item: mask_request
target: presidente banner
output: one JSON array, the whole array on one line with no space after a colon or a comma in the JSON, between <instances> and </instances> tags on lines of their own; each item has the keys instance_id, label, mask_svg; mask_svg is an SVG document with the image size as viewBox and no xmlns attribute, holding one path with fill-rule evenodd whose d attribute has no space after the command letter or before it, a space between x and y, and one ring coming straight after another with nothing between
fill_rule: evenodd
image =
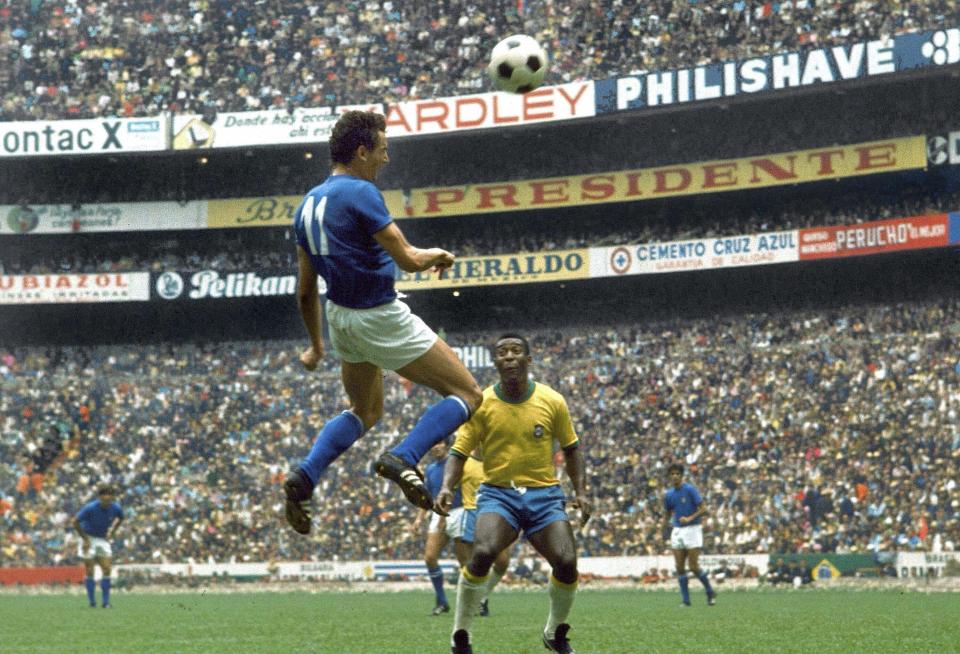
<instances>
[{"instance_id":1,"label":"presidente banner","mask_svg":"<svg viewBox=\"0 0 960 654\"><path fill-rule=\"evenodd\" d=\"M500 285L584 279L589 278L589 250L584 248L559 251L467 257L457 258L451 268L441 277L434 273L399 273L396 286L400 290L408 291L469 286Z\"/></svg>"},{"instance_id":2,"label":"presidente banner","mask_svg":"<svg viewBox=\"0 0 960 654\"><path fill-rule=\"evenodd\" d=\"M143 272L127 273L53 274L0 275L0 304L53 304L149 301L149 273Z\"/></svg>"},{"instance_id":3,"label":"presidente banner","mask_svg":"<svg viewBox=\"0 0 960 654\"><path fill-rule=\"evenodd\" d=\"M947 214L932 214L863 223L856 225L807 228L799 230L799 260L809 260L878 254L897 251L941 247L951 244ZM957 225L958 214L950 214L949 224Z\"/></svg>"},{"instance_id":4,"label":"presidente banner","mask_svg":"<svg viewBox=\"0 0 960 654\"><path fill-rule=\"evenodd\" d=\"M11 157L50 155L70 155L158 151L167 149L166 114L148 118L110 118L54 121L10 122L0 122L0 156Z\"/></svg>"},{"instance_id":5,"label":"presidente banner","mask_svg":"<svg viewBox=\"0 0 960 654\"><path fill-rule=\"evenodd\" d=\"M212 122L206 122L201 115L174 115L173 120L172 148L176 150L285 144L326 142L338 117L330 106L310 109L297 108L291 112L281 110L219 113Z\"/></svg>"},{"instance_id":6,"label":"presidente banner","mask_svg":"<svg viewBox=\"0 0 960 654\"><path fill-rule=\"evenodd\" d=\"M596 248L590 248L590 278L728 268L757 265L794 262L798 260L798 239L796 230L789 231L656 243Z\"/></svg>"},{"instance_id":7,"label":"presidente banner","mask_svg":"<svg viewBox=\"0 0 960 654\"><path fill-rule=\"evenodd\" d=\"M203 229L207 227L207 201L181 203L175 202L104 203L74 205L34 205L0 206L0 234L50 234L84 232L106 232Z\"/></svg>"},{"instance_id":8,"label":"presidente banner","mask_svg":"<svg viewBox=\"0 0 960 654\"><path fill-rule=\"evenodd\" d=\"M733 61L716 63L692 68L650 72L595 81L596 111L597 115L647 107L658 107L812 86L880 76L921 68L948 65L960 62L960 28L900 34L892 38Z\"/></svg>"},{"instance_id":9,"label":"presidente banner","mask_svg":"<svg viewBox=\"0 0 960 654\"><path fill-rule=\"evenodd\" d=\"M849 177L926 168L926 137L917 136L749 157L572 176L402 190L389 189L382 192L391 215L397 219L507 212L641 200L807 183ZM208 224L212 228L290 225L301 196L270 196L266 197L208 201Z\"/></svg>"},{"instance_id":10,"label":"presidente banner","mask_svg":"<svg viewBox=\"0 0 960 654\"><path fill-rule=\"evenodd\" d=\"M212 121L206 121L202 115L178 115L173 117L173 148L178 150L188 149L327 142L335 122L343 112L353 109L370 110L385 114L388 137L401 137L476 129L486 129L589 117L594 115L595 101L592 82L579 82L553 86L545 86L526 94L488 93L403 102L393 104L349 105L308 109L238 112L218 114Z\"/></svg>"}]
</instances>

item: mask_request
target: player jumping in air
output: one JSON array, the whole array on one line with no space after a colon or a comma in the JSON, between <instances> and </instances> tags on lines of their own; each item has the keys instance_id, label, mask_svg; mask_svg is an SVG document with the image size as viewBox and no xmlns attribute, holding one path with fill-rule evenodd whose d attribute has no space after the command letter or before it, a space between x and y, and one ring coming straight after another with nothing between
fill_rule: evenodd
<instances>
[{"instance_id":1,"label":"player jumping in air","mask_svg":"<svg viewBox=\"0 0 960 654\"><path fill-rule=\"evenodd\" d=\"M299 264L298 304L311 344L299 357L306 370L315 370L324 353L317 276L323 277L327 287L325 310L333 351L340 360L342 384L350 400L350 409L325 423L306 458L289 472L284 483L286 520L300 534L310 533L310 517L306 506L321 475L330 463L377 423L383 414L383 369L394 370L407 379L436 391L444 398L429 408L402 442L376 459L376 473L397 483L409 501L423 509L432 510L433 500L416 465L433 445L455 431L479 407L483 397L478 384L448 345L398 298L394 286L397 267L407 272L435 271L441 274L454 262L454 255L439 248L421 249L410 245L388 212L382 195L373 183L381 167L388 163L385 117L372 112L348 111L336 122L329 141L333 172L324 182L307 193L296 212L294 221Z\"/></svg>"}]
</instances>

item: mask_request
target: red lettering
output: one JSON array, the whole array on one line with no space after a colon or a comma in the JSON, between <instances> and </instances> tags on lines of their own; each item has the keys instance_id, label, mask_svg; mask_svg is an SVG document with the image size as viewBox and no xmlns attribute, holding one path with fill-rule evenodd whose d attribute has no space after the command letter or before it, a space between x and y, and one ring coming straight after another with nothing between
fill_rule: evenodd
<instances>
[{"instance_id":1,"label":"red lettering","mask_svg":"<svg viewBox=\"0 0 960 654\"><path fill-rule=\"evenodd\" d=\"M97 275L95 278L95 282L96 286L102 288L110 286L110 279L109 275Z\"/></svg>"},{"instance_id":2,"label":"red lettering","mask_svg":"<svg viewBox=\"0 0 960 654\"><path fill-rule=\"evenodd\" d=\"M441 205L461 202L464 198L464 191L459 188L451 188L447 189L438 189L425 191L426 198L426 206L424 210L424 214L438 213L441 209Z\"/></svg>"},{"instance_id":3,"label":"red lettering","mask_svg":"<svg viewBox=\"0 0 960 654\"><path fill-rule=\"evenodd\" d=\"M124 275L118 272L115 276L115 283L117 287L122 288L127 288L129 285Z\"/></svg>"},{"instance_id":4,"label":"red lettering","mask_svg":"<svg viewBox=\"0 0 960 654\"><path fill-rule=\"evenodd\" d=\"M587 89L587 85L583 83L576 95L572 98L568 95L563 87L556 87L558 92L566 99L570 107L570 111L571 115L576 115L575 107L581 97Z\"/></svg>"},{"instance_id":5,"label":"red lettering","mask_svg":"<svg viewBox=\"0 0 960 654\"><path fill-rule=\"evenodd\" d=\"M510 206L515 207L520 205L515 198L517 190L516 186L507 184L502 185L480 186L476 187L476 191L480 196L480 201L477 206L478 209L491 208L495 207L494 199L500 199L504 207Z\"/></svg>"},{"instance_id":6,"label":"red lettering","mask_svg":"<svg viewBox=\"0 0 960 654\"><path fill-rule=\"evenodd\" d=\"M501 96L499 94L495 94L492 99L493 105L493 122L497 124L519 122L519 116L501 116L499 109L499 101Z\"/></svg>"},{"instance_id":7,"label":"red lettering","mask_svg":"<svg viewBox=\"0 0 960 654\"><path fill-rule=\"evenodd\" d=\"M612 196L615 192L615 188L612 175L597 175L584 178L581 183L581 199L601 200ZM606 182L604 183L594 183L597 182Z\"/></svg>"},{"instance_id":8,"label":"red lettering","mask_svg":"<svg viewBox=\"0 0 960 654\"><path fill-rule=\"evenodd\" d=\"M630 197L642 195L642 191L640 188L639 181L643 173L639 172L631 172L627 174L628 186L626 197Z\"/></svg>"},{"instance_id":9,"label":"red lettering","mask_svg":"<svg viewBox=\"0 0 960 654\"><path fill-rule=\"evenodd\" d=\"M736 164L730 163L725 164L708 164L703 166L704 172L704 189L711 188L733 186L737 183L735 174L736 170Z\"/></svg>"},{"instance_id":10,"label":"red lettering","mask_svg":"<svg viewBox=\"0 0 960 654\"><path fill-rule=\"evenodd\" d=\"M757 173L759 168L772 177L778 180L792 179L797 177L795 170L795 155L790 155L785 158L789 161L789 170L781 166L772 160L767 158L751 160L752 172L751 183L759 183L762 181Z\"/></svg>"},{"instance_id":11,"label":"red lettering","mask_svg":"<svg viewBox=\"0 0 960 654\"><path fill-rule=\"evenodd\" d=\"M11 276L4 277L0 277L0 290L8 290L13 288L15 282L15 278Z\"/></svg>"},{"instance_id":12,"label":"red lettering","mask_svg":"<svg viewBox=\"0 0 960 654\"><path fill-rule=\"evenodd\" d=\"M487 108L486 104L482 98L472 97L466 97L455 100L455 118L457 127L464 128L480 126L486 118ZM478 105L480 112L478 118L469 120L464 117L462 109L468 105Z\"/></svg>"},{"instance_id":13,"label":"red lettering","mask_svg":"<svg viewBox=\"0 0 960 654\"><path fill-rule=\"evenodd\" d=\"M86 274L82 274L80 275L79 276L79 280L77 286L79 288L86 288L87 286L87 276Z\"/></svg>"},{"instance_id":14,"label":"red lettering","mask_svg":"<svg viewBox=\"0 0 960 654\"><path fill-rule=\"evenodd\" d=\"M36 277L32 276L26 276L22 278L22 287L25 289L35 289L39 287L38 281Z\"/></svg>"},{"instance_id":15,"label":"red lettering","mask_svg":"<svg viewBox=\"0 0 960 654\"><path fill-rule=\"evenodd\" d=\"M436 122L441 130L447 130L446 121L449 110L447 106L444 102L436 101L430 102L422 102L417 104L417 119L418 131L422 131L424 124L431 122ZM434 109L439 109L439 113L432 116L427 113Z\"/></svg>"},{"instance_id":16,"label":"red lettering","mask_svg":"<svg viewBox=\"0 0 960 654\"><path fill-rule=\"evenodd\" d=\"M820 166L817 172L817 176L831 176L835 174L833 163L834 156L839 156L842 161L845 153L842 149L836 149L834 150L826 150L812 153L808 155L808 160L819 159Z\"/></svg>"},{"instance_id":17,"label":"red lettering","mask_svg":"<svg viewBox=\"0 0 960 654\"><path fill-rule=\"evenodd\" d=\"M408 133L412 133L414 131L407 120L399 104L392 104L388 106L386 118L386 126L388 130L394 126L398 126Z\"/></svg>"},{"instance_id":18,"label":"red lettering","mask_svg":"<svg viewBox=\"0 0 960 654\"><path fill-rule=\"evenodd\" d=\"M54 288L71 288L71 281L69 277L63 276L56 276L54 283Z\"/></svg>"},{"instance_id":19,"label":"red lettering","mask_svg":"<svg viewBox=\"0 0 960 654\"><path fill-rule=\"evenodd\" d=\"M523 95L523 117L525 121L543 119L549 119L555 117L552 110L553 104L552 94L550 89L541 88L530 92ZM537 108L546 108L549 110L544 113L534 113L533 110ZM544 98L548 98L535 103L533 100L537 98Z\"/></svg>"},{"instance_id":20,"label":"red lettering","mask_svg":"<svg viewBox=\"0 0 960 654\"><path fill-rule=\"evenodd\" d=\"M890 167L896 165L895 151L896 149L894 144L881 144L876 145L854 148L858 155L858 165L856 170L861 170Z\"/></svg>"},{"instance_id":21,"label":"red lettering","mask_svg":"<svg viewBox=\"0 0 960 654\"><path fill-rule=\"evenodd\" d=\"M566 191L569 185L569 180L563 180L543 181L529 182L533 190L533 199L531 204L535 205L569 201L569 197Z\"/></svg>"},{"instance_id":22,"label":"red lettering","mask_svg":"<svg viewBox=\"0 0 960 654\"><path fill-rule=\"evenodd\" d=\"M688 169L682 168L674 168L670 169L663 169L654 171L655 181L654 193L663 193L678 192L688 188L691 181L691 175ZM671 186L668 182L670 176L675 176L679 179L676 184Z\"/></svg>"}]
</instances>

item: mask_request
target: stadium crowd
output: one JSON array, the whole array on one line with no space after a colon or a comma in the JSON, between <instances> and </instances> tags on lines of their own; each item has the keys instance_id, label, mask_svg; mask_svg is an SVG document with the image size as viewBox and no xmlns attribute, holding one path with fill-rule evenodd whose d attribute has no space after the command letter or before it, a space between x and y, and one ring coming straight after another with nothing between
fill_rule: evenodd
<instances>
[{"instance_id":1,"label":"stadium crowd","mask_svg":"<svg viewBox=\"0 0 960 654\"><path fill-rule=\"evenodd\" d=\"M960 192L901 186L895 195L885 195L873 189L836 193L824 199L806 195L801 205L788 198L778 200L780 206L763 206L735 201L724 207L713 195L685 203L629 203L507 215L511 219L491 220L490 215L458 217L440 223L441 219L402 221L404 231L414 243L439 242L461 256L471 256L550 251L560 249L674 241L807 228L817 226L852 225L864 222L960 210ZM291 229L277 227L240 230L220 230L177 232L96 234L82 233L25 239L16 235L0 237L0 275L151 271L295 271L296 259Z\"/></svg>"},{"instance_id":2,"label":"stadium crowd","mask_svg":"<svg viewBox=\"0 0 960 654\"><path fill-rule=\"evenodd\" d=\"M328 106L451 96L487 90L486 56L495 41L510 33L528 33L541 41L552 55L550 83L602 78L618 74L674 68L889 37L901 32L957 26L960 15L956 3L945 0L918 2L849 2L730 0L706 3L695 0L608 0L585 2L458 0L430 3L365 0L320 4L294 0L237 5L226 0L134 0L120 4L71 0L64 2L3 3L0 14L0 121L152 115L161 112L243 111L294 106Z\"/></svg>"},{"instance_id":3,"label":"stadium crowd","mask_svg":"<svg viewBox=\"0 0 960 654\"><path fill-rule=\"evenodd\" d=\"M708 502L706 553L757 553L948 551L960 549L960 362L960 301L954 298L920 303L753 315L534 333L534 376L565 393L583 445L596 512L579 544L583 555L636 555L660 552L664 545L657 533L667 463L683 461ZM419 558L423 543L408 530L414 510L369 469L374 457L408 430L431 395L389 374L385 384L387 410L383 421L333 465L315 494L315 530L305 539L285 528L280 486L286 468L312 439L323 418L346 406L331 357L317 374L304 374L296 360L301 342L240 342L223 344L77 348L12 348L0 354L0 566L72 563L77 548L69 520L103 480L117 484L126 516L114 553L118 563ZM63 428L63 454L50 463L49 424ZM494 334L449 334L453 345L487 344ZM492 369L482 369L481 384L493 381Z\"/></svg>"}]
</instances>

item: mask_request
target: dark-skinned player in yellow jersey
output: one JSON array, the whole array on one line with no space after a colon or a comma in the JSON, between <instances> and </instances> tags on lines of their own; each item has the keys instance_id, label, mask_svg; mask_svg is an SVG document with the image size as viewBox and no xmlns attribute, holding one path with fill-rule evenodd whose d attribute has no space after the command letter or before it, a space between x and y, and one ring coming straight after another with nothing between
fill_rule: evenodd
<instances>
[{"instance_id":1,"label":"dark-skinned player in yellow jersey","mask_svg":"<svg viewBox=\"0 0 960 654\"><path fill-rule=\"evenodd\" d=\"M506 333L494 343L494 362L501 381L483 391L482 407L459 429L447 462L442 486L435 507L444 513L450 505L467 456L479 447L482 452L486 479L477 494L477 517L472 556L460 577L451 646L452 654L473 654L469 632L476 606L483 596L490 568L500 552L514 542L521 532L552 567L549 587L550 611L541 641L552 652L574 654L568 638L570 626L567 622L578 582L576 543L565 508L566 498L554 470L554 440L562 449L574 492L570 505L580 510L584 520L590 515L590 503L586 497L584 463L565 399L553 389L529 378L530 348L526 337Z\"/></svg>"}]
</instances>

